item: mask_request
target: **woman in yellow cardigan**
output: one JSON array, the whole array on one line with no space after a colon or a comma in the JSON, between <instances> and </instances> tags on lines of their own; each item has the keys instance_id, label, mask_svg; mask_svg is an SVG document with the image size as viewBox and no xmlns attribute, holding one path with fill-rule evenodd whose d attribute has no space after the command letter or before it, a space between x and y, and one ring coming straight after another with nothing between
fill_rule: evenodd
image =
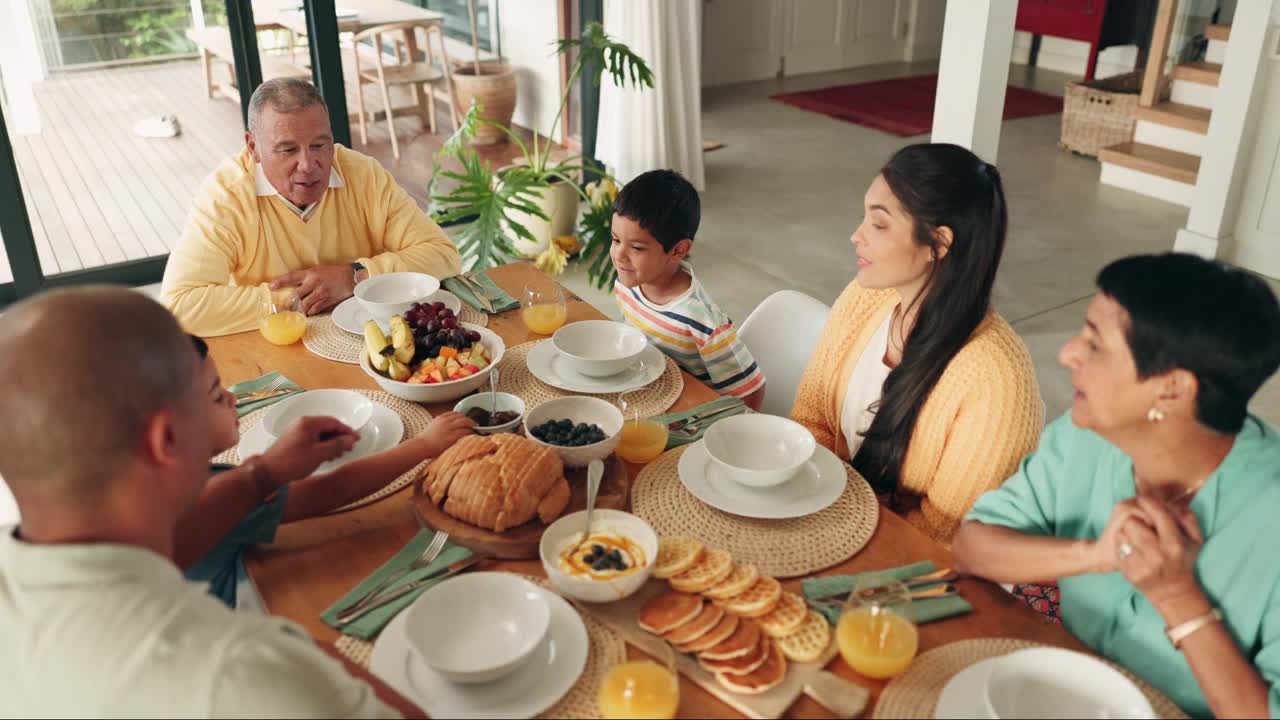
<instances>
[{"instance_id":1,"label":"woman in yellow cardigan","mask_svg":"<svg viewBox=\"0 0 1280 720\"><path fill-rule=\"evenodd\" d=\"M858 256L858 275L838 299L799 388L791 416L811 430L819 442L850 461L896 512L935 539L947 543L978 496L1013 474L1019 461L1037 446L1045 411L1028 350L1009 324L990 307L991 292L1005 242L1007 211L999 171L964 148L945 144L919 144L902 149L890 159L864 195L864 219L851 238Z\"/></svg>"}]
</instances>

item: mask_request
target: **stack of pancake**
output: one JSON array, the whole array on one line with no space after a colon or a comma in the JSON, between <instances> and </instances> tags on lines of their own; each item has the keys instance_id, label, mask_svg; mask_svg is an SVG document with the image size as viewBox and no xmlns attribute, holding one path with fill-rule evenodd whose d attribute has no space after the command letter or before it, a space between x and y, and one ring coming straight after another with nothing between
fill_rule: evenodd
<instances>
[{"instance_id":1,"label":"stack of pancake","mask_svg":"<svg viewBox=\"0 0 1280 720\"><path fill-rule=\"evenodd\" d=\"M753 565L735 563L728 552L704 547L702 543L687 537L662 538L652 575L668 581L673 590L650 599L640 610L639 625L645 631L660 635L681 652L695 654L701 667L713 674L721 685L733 692L747 694L761 693L779 685L785 677L788 661L810 662L818 659L830 643L830 629L824 617L809 609L802 598L783 590L777 579L760 574Z\"/></svg>"}]
</instances>

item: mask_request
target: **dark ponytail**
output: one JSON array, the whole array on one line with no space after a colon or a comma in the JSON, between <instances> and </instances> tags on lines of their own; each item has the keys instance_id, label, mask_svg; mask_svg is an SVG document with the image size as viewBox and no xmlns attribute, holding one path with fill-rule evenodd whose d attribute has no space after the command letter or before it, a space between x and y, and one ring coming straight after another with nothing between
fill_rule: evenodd
<instances>
[{"instance_id":1,"label":"dark ponytail","mask_svg":"<svg viewBox=\"0 0 1280 720\"><path fill-rule=\"evenodd\" d=\"M902 467L921 409L942 373L987 314L994 281L1004 247L1007 223L1007 210L999 171L965 148L948 144L919 144L903 148L892 157L880 173L914 224L914 241L935 251L924 289L913 302L920 305L913 328L905 341L901 363L889 373L863 444L853 460L853 465L877 490L895 497ZM950 228L954 237L945 256L937 260L941 244L936 231L942 225Z\"/></svg>"}]
</instances>

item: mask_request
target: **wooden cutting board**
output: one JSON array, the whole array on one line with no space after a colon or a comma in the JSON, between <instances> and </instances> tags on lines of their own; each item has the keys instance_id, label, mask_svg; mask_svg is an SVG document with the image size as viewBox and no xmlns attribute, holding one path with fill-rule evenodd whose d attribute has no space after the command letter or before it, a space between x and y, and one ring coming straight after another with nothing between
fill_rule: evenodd
<instances>
[{"instance_id":1,"label":"wooden cutting board","mask_svg":"<svg viewBox=\"0 0 1280 720\"><path fill-rule=\"evenodd\" d=\"M536 517L526 524L498 533L466 523L447 514L420 491L419 485L415 481L413 501L428 526L449 533L450 542L494 558L509 560L539 558L539 542L546 527ZM631 479L624 463L614 454L605 461L605 469L597 499L597 507L609 509L625 510L629 509ZM586 468L566 469L566 478L569 482L572 495L564 515L586 508Z\"/></svg>"},{"instance_id":2,"label":"wooden cutting board","mask_svg":"<svg viewBox=\"0 0 1280 720\"><path fill-rule=\"evenodd\" d=\"M833 628L832 641L817 661L806 663L788 662L787 676L782 683L767 692L755 695L733 693L725 688L691 656L673 650L679 672L736 710L751 718L769 719L781 717L801 694L806 694L841 718L856 718L865 708L869 698L869 690L822 669L837 655ZM664 581L651 580L635 594L617 602L601 604L576 603L578 607L608 625L633 645L659 659L665 657L665 641L658 636L642 631L637 622L639 610L648 599L670 589Z\"/></svg>"}]
</instances>

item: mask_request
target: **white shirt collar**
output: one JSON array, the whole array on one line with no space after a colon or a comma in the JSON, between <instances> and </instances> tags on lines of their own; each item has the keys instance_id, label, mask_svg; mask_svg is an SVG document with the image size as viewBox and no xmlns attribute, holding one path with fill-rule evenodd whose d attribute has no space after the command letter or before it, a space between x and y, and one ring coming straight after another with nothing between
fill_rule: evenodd
<instances>
[{"instance_id":1,"label":"white shirt collar","mask_svg":"<svg viewBox=\"0 0 1280 720\"><path fill-rule=\"evenodd\" d=\"M266 176L260 163L255 163L255 178L256 196L261 197L277 196L290 209L305 221L318 206L318 202L310 205L305 208L300 208L285 197L275 188ZM345 183L337 171L336 166L331 166L331 170L328 188L340 188L345 187Z\"/></svg>"}]
</instances>

